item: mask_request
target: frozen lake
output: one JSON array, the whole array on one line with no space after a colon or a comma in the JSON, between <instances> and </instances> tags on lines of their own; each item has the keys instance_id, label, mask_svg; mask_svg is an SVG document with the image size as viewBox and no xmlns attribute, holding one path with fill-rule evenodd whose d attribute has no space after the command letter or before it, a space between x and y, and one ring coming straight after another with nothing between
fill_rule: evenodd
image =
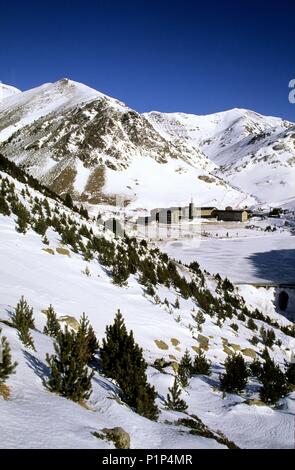
<instances>
[{"instance_id":1,"label":"frozen lake","mask_svg":"<svg viewBox=\"0 0 295 470\"><path fill-rule=\"evenodd\" d=\"M287 233L281 233L268 235L229 239L205 238L198 240L171 241L160 243L161 249L173 258L181 260L187 264L195 260L205 269L211 273L220 273L221 276L226 276L236 283L254 283L258 282L275 283L295 283L295 237Z\"/></svg>"}]
</instances>

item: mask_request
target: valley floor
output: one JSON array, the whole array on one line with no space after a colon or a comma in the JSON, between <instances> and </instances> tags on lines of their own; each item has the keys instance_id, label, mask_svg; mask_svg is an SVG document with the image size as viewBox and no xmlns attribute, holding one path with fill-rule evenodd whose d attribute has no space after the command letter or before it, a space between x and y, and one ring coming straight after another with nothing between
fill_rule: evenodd
<instances>
[{"instance_id":1,"label":"valley floor","mask_svg":"<svg viewBox=\"0 0 295 470\"><path fill-rule=\"evenodd\" d=\"M237 223L235 228L225 227L221 233L214 228L210 227L211 236L188 240L172 240L159 243L162 250L172 257L188 264L193 261L197 260L202 268L212 273L219 273L222 277L228 277L233 283L247 283L251 284L260 283L295 283L295 238L288 231L269 233L260 232L254 233L250 229L241 231ZM228 238L225 234L230 233ZM205 231L208 228L203 226Z\"/></svg>"}]
</instances>

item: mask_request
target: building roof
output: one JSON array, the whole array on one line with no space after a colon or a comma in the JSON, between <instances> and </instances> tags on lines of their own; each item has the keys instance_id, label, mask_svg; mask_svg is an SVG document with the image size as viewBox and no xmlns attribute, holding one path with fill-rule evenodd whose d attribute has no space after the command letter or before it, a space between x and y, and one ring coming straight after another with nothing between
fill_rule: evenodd
<instances>
[{"instance_id":1,"label":"building roof","mask_svg":"<svg viewBox=\"0 0 295 470\"><path fill-rule=\"evenodd\" d=\"M229 210L225 209L226 210L218 210L219 213L238 213L247 212L247 210L245 209L233 209Z\"/></svg>"},{"instance_id":2,"label":"building roof","mask_svg":"<svg viewBox=\"0 0 295 470\"><path fill-rule=\"evenodd\" d=\"M218 209L215 207L208 207L200 206L202 207L197 207L197 209L205 210L209 210Z\"/></svg>"}]
</instances>

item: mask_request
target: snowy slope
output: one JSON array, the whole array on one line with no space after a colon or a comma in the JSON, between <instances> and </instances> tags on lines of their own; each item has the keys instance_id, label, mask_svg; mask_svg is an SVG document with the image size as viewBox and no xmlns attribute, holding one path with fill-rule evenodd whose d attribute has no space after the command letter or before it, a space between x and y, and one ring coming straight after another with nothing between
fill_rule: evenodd
<instances>
[{"instance_id":1,"label":"snowy slope","mask_svg":"<svg viewBox=\"0 0 295 470\"><path fill-rule=\"evenodd\" d=\"M172 141L183 140L200 149L217 165L214 173L242 190L254 195L264 203L285 203L290 202L293 207L295 203L295 188L294 184L295 172L295 155L294 124L276 117L263 116L253 111L242 109L234 109L210 115L200 116L181 113L165 113L153 112L145 114L147 118L161 134Z\"/></svg>"},{"instance_id":2,"label":"snowy slope","mask_svg":"<svg viewBox=\"0 0 295 470\"><path fill-rule=\"evenodd\" d=\"M206 174L198 168L193 168L188 163L177 160L172 160L166 165L161 164L150 158L143 160L140 158L135 158L127 169L119 172L107 168L105 172L105 178L106 182L104 188L105 194L123 194L126 200L130 202L129 209L152 209L156 207L169 207L175 205L187 205L192 197L196 205L225 207L229 205L235 207L253 206L257 203L256 199L248 194L232 187L219 178Z\"/></svg>"},{"instance_id":3,"label":"snowy slope","mask_svg":"<svg viewBox=\"0 0 295 470\"><path fill-rule=\"evenodd\" d=\"M253 111L244 109L234 109L205 116L180 113L166 113L154 112L141 114L122 103L80 83L64 79L4 98L0 104L0 152L26 168L33 175L59 193L69 192L76 198L93 204L114 202L116 194L124 195L134 208L149 208L145 201L149 200L151 185L154 190L154 203L157 207L164 199L181 204L192 196L202 204L223 207L229 205L240 207L262 204L279 205L290 208L295 207L295 138L295 124L275 117L263 116ZM161 181L157 178L157 174L161 174ZM168 192L165 199L162 192Z\"/></svg>"},{"instance_id":4,"label":"snowy slope","mask_svg":"<svg viewBox=\"0 0 295 470\"><path fill-rule=\"evenodd\" d=\"M235 162L234 156L230 150L232 146L242 141L246 137L258 135L263 132L277 134L291 126L291 123L275 117L263 116L251 110L241 109L236 108L230 110L209 115L197 115L181 113L165 113L155 112L145 113L145 115L159 132L163 135L172 140L177 139L183 139L189 142L196 147L200 147L205 151L206 155L218 165Z\"/></svg>"},{"instance_id":5,"label":"snowy slope","mask_svg":"<svg viewBox=\"0 0 295 470\"><path fill-rule=\"evenodd\" d=\"M83 84L69 80L65 78L54 83L48 83L22 93L17 95L12 95L4 102L0 103L0 114L1 118L0 123L0 141L8 138L16 131L20 129L42 117L54 112L63 112L81 103L86 103L92 100L99 99L106 99L110 103L118 108L125 107L122 103L103 94Z\"/></svg>"},{"instance_id":6,"label":"snowy slope","mask_svg":"<svg viewBox=\"0 0 295 470\"><path fill-rule=\"evenodd\" d=\"M52 84L47 84L23 93L18 97L7 98L0 108L0 152L25 167L34 176L40 179L58 193L71 192L75 197L91 203L106 202L113 202L115 194L125 195L128 201L132 201L133 207L141 208L150 197L150 186L155 190L154 204L159 205L166 191L165 201L173 199L178 204L188 200L192 196L207 204L217 201L222 205L251 206L257 201L243 192L235 189L218 177L210 175L217 167L200 149L183 140L171 142L169 138L163 137L145 117L121 103L79 83L64 79ZM161 179L154 179L155 174L161 174Z\"/></svg>"},{"instance_id":7,"label":"snowy slope","mask_svg":"<svg viewBox=\"0 0 295 470\"><path fill-rule=\"evenodd\" d=\"M5 99L11 96L21 93L22 92L18 89L9 85L6 85L0 82L0 102Z\"/></svg>"},{"instance_id":8,"label":"snowy slope","mask_svg":"<svg viewBox=\"0 0 295 470\"><path fill-rule=\"evenodd\" d=\"M51 228L47 232L50 246L44 246L40 236L30 229L25 235L15 231L15 216L0 216L0 298L0 320L8 320L20 296L24 295L33 308L37 328L33 335L37 352L25 348L18 338L15 330L4 323L0 324L12 347L13 357L19 362L16 375L10 378L8 384L11 390L11 398L6 402L0 395L0 414L1 446L5 448L111 448L112 444L95 438L91 433L106 427L122 426L131 435L131 448L167 448L167 441L172 448L213 448L222 447L216 440L190 434L188 427L175 425L177 420L188 415L165 410L164 399L173 381L173 368L167 367L162 372L151 366L155 359L163 357L169 362L172 354L178 362L187 347L193 355L193 348L199 345L198 334L191 315L199 309L194 300L179 297L180 309L174 308L174 300L179 294L173 289L158 285L157 292L162 302L166 296L170 303L170 307L146 295L136 275L130 276L127 288L113 285L109 271L95 259L87 263L91 276L86 276L84 272L86 263L80 254L69 250L68 255L58 253L56 249L61 246L60 236ZM96 371L93 380L93 393L88 402L89 410L49 392L44 385L48 375L44 354L52 351L52 340L41 333L45 324L44 310L52 303L59 317L68 316L78 319L82 312L86 312L99 340L104 336L106 324L111 323L117 308L121 309L128 329L132 329L136 340L144 350L144 355L149 365L148 378L158 392L157 402L161 411L159 422L152 422L140 416L118 400L118 390L112 382ZM224 398L218 389L219 379L227 353L224 349L224 340L242 349L251 348L259 354L263 348L260 342L255 348L249 341L253 334L240 320L234 319L240 328L237 334L230 326L231 320L227 318L221 327L217 326L214 318L205 313L205 322L202 333L208 338L209 346L207 354L213 364L213 373L210 378L201 376L192 378L189 385L182 393L189 406L187 413L199 416L205 424L215 431L219 430L240 447L257 448L293 448L294 420L294 393L282 401L282 406L276 409L265 406L248 405L245 400L256 398L260 386L251 381L244 395L228 395ZM281 366L295 345L295 339L276 329L276 337L282 341L282 347L274 346L271 354ZM24 185L8 177L15 184L18 197L30 208L28 194L32 198L45 196L27 187L24 194ZM79 222L79 217L59 204L49 200L52 208L57 204L60 210ZM211 291L215 292L216 284L213 278L206 276L206 282ZM288 321L274 312L274 317L280 325L289 325ZM161 340L167 345L167 349L160 349L154 340ZM43 248L50 248L54 253L45 252ZM95 232L100 230L89 222ZM176 347L172 337L178 341ZM182 267L187 276L189 271ZM258 328L263 322L257 321ZM0 172L1 177L7 176Z\"/></svg>"}]
</instances>

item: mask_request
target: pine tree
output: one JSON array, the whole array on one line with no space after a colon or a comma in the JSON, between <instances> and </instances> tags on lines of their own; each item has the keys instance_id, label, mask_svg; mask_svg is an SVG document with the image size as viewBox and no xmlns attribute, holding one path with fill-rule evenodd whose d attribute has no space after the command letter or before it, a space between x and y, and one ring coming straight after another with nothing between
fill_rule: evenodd
<instances>
[{"instance_id":1,"label":"pine tree","mask_svg":"<svg viewBox=\"0 0 295 470\"><path fill-rule=\"evenodd\" d=\"M33 315L33 309L29 307L26 301L23 296L22 296L15 309L15 312L13 316L13 323L14 327L18 330L20 338L24 345L34 350L35 352L35 348L32 336L31 337L30 329L34 329L35 327Z\"/></svg>"},{"instance_id":2,"label":"pine tree","mask_svg":"<svg viewBox=\"0 0 295 470\"><path fill-rule=\"evenodd\" d=\"M292 362L288 364L286 372L286 376L288 381L291 386L295 385L295 362Z\"/></svg>"},{"instance_id":3,"label":"pine tree","mask_svg":"<svg viewBox=\"0 0 295 470\"><path fill-rule=\"evenodd\" d=\"M289 389L288 385L287 378L279 366L275 364L273 360L269 358L264 363L261 370L260 379L262 383L262 387L260 391L260 399L264 402L268 404L275 404L279 399L283 397L288 393Z\"/></svg>"},{"instance_id":4,"label":"pine tree","mask_svg":"<svg viewBox=\"0 0 295 470\"><path fill-rule=\"evenodd\" d=\"M199 310L197 314L194 318L197 324L198 331L201 332L202 332L202 324L205 323L205 318L201 310Z\"/></svg>"},{"instance_id":5,"label":"pine tree","mask_svg":"<svg viewBox=\"0 0 295 470\"><path fill-rule=\"evenodd\" d=\"M24 323L26 323L30 329L35 329L35 326L33 314L33 309L29 307L28 302L24 299L23 295L15 308L15 314L14 312L13 321L14 325L18 330L19 328L18 327L22 325Z\"/></svg>"},{"instance_id":6,"label":"pine tree","mask_svg":"<svg viewBox=\"0 0 295 470\"><path fill-rule=\"evenodd\" d=\"M122 286L126 285L127 282L130 274L126 260L121 256L117 256L114 262L112 273L113 282L117 285Z\"/></svg>"},{"instance_id":7,"label":"pine tree","mask_svg":"<svg viewBox=\"0 0 295 470\"><path fill-rule=\"evenodd\" d=\"M260 378L261 376L262 368L262 364L259 360L255 359L254 359L250 365L249 368L250 366L251 375L254 377Z\"/></svg>"},{"instance_id":8,"label":"pine tree","mask_svg":"<svg viewBox=\"0 0 295 470\"><path fill-rule=\"evenodd\" d=\"M48 386L51 391L59 394L76 402L88 399L91 394L92 390L91 380L95 371L89 372L86 361L85 346L77 337L77 335L74 331L70 331L66 325L64 332L60 331L54 344L55 354L46 356L46 360L50 368L50 377L48 381Z\"/></svg>"},{"instance_id":9,"label":"pine tree","mask_svg":"<svg viewBox=\"0 0 295 470\"><path fill-rule=\"evenodd\" d=\"M167 397L165 404L167 408L172 410L182 412L186 410L187 409L187 405L184 400L180 398L181 394L181 390L178 383L178 382L175 376L174 382L172 387L168 388L168 392Z\"/></svg>"},{"instance_id":10,"label":"pine tree","mask_svg":"<svg viewBox=\"0 0 295 470\"><path fill-rule=\"evenodd\" d=\"M230 326L235 332L237 332L239 328L238 324L234 323L231 323Z\"/></svg>"},{"instance_id":11,"label":"pine tree","mask_svg":"<svg viewBox=\"0 0 295 470\"><path fill-rule=\"evenodd\" d=\"M103 344L100 350L101 366L105 374L117 382L122 392L121 396L128 405L132 407L140 414L153 420L157 419L158 413L158 409L155 403L156 393L154 388L147 383L147 378L146 374L147 364L143 357L142 349L135 343L132 330L128 334L121 312L118 310L113 324L106 327L106 336L103 340Z\"/></svg>"},{"instance_id":12,"label":"pine tree","mask_svg":"<svg viewBox=\"0 0 295 470\"><path fill-rule=\"evenodd\" d=\"M177 372L178 378L182 387L186 387L188 384L192 374L192 361L190 356L188 350L186 350L184 355L181 360L179 364L178 370Z\"/></svg>"},{"instance_id":13,"label":"pine tree","mask_svg":"<svg viewBox=\"0 0 295 470\"><path fill-rule=\"evenodd\" d=\"M27 229L28 229L28 225L30 221L30 215L28 211L24 205L20 202L15 202L12 206L13 213L14 212L17 216L17 223L16 230L20 233L26 233Z\"/></svg>"},{"instance_id":14,"label":"pine tree","mask_svg":"<svg viewBox=\"0 0 295 470\"><path fill-rule=\"evenodd\" d=\"M208 377L211 373L211 363L210 361L206 359L205 355L201 349L199 349L194 359L194 361L192 367L192 374L195 375L208 375Z\"/></svg>"},{"instance_id":15,"label":"pine tree","mask_svg":"<svg viewBox=\"0 0 295 470\"><path fill-rule=\"evenodd\" d=\"M5 216L9 216L11 213L9 206L6 201L4 195L3 197L1 193L0 196L0 214L1 214Z\"/></svg>"},{"instance_id":16,"label":"pine tree","mask_svg":"<svg viewBox=\"0 0 295 470\"><path fill-rule=\"evenodd\" d=\"M64 204L69 208L72 209L73 207L73 203L71 195L68 193L67 192L64 200Z\"/></svg>"},{"instance_id":17,"label":"pine tree","mask_svg":"<svg viewBox=\"0 0 295 470\"><path fill-rule=\"evenodd\" d=\"M46 245L49 245L49 241L46 235L45 235L42 240L42 243Z\"/></svg>"},{"instance_id":18,"label":"pine tree","mask_svg":"<svg viewBox=\"0 0 295 470\"><path fill-rule=\"evenodd\" d=\"M69 227L66 223L61 230L61 237L62 243L66 245L70 245L72 247L74 251L77 251L78 235L76 231L75 227Z\"/></svg>"},{"instance_id":19,"label":"pine tree","mask_svg":"<svg viewBox=\"0 0 295 470\"><path fill-rule=\"evenodd\" d=\"M47 316L47 322L45 327L44 328L43 333L49 336L53 337L57 337L57 336L60 331L60 325L57 319L57 318L56 314L52 305L50 305L46 312Z\"/></svg>"},{"instance_id":20,"label":"pine tree","mask_svg":"<svg viewBox=\"0 0 295 470\"><path fill-rule=\"evenodd\" d=\"M256 324L252 318L249 318L247 322L247 327L252 330L255 331L253 330L257 330L257 328Z\"/></svg>"},{"instance_id":21,"label":"pine tree","mask_svg":"<svg viewBox=\"0 0 295 470\"><path fill-rule=\"evenodd\" d=\"M265 345L266 346L271 348L273 345L276 339L276 337L274 331L269 329L267 330L262 326L260 329L260 333L262 340L262 341Z\"/></svg>"},{"instance_id":22,"label":"pine tree","mask_svg":"<svg viewBox=\"0 0 295 470\"><path fill-rule=\"evenodd\" d=\"M230 282L228 278L225 278L222 283L222 289L225 291L233 292L234 290L234 285Z\"/></svg>"},{"instance_id":23,"label":"pine tree","mask_svg":"<svg viewBox=\"0 0 295 470\"><path fill-rule=\"evenodd\" d=\"M255 335L249 340L250 342L253 346L257 346L257 345L259 342L259 338Z\"/></svg>"},{"instance_id":24,"label":"pine tree","mask_svg":"<svg viewBox=\"0 0 295 470\"><path fill-rule=\"evenodd\" d=\"M41 217L37 220L36 220L33 226L33 228L35 231L37 233L42 236L45 236L46 232L48 228L48 224L46 220L42 217Z\"/></svg>"},{"instance_id":25,"label":"pine tree","mask_svg":"<svg viewBox=\"0 0 295 470\"><path fill-rule=\"evenodd\" d=\"M180 308L179 298L177 297L175 301L175 308L178 309Z\"/></svg>"},{"instance_id":26,"label":"pine tree","mask_svg":"<svg viewBox=\"0 0 295 470\"><path fill-rule=\"evenodd\" d=\"M85 361L89 364L94 358L94 356L98 349L99 345L96 336L92 327L89 322L87 317L84 312L80 319L79 326L77 333L77 340L83 344L85 348Z\"/></svg>"},{"instance_id":27,"label":"pine tree","mask_svg":"<svg viewBox=\"0 0 295 470\"><path fill-rule=\"evenodd\" d=\"M225 367L226 373L220 376L221 390L226 392L233 393L238 393L242 391L246 386L249 373L247 369L246 364L241 354L230 356L228 356L225 362Z\"/></svg>"},{"instance_id":28,"label":"pine tree","mask_svg":"<svg viewBox=\"0 0 295 470\"><path fill-rule=\"evenodd\" d=\"M28 327L24 325L19 329L19 337L25 347L32 349L34 351L36 351L34 343L33 338Z\"/></svg>"},{"instance_id":29,"label":"pine tree","mask_svg":"<svg viewBox=\"0 0 295 470\"><path fill-rule=\"evenodd\" d=\"M271 360L268 349L269 348L265 347L261 355L262 359L265 361Z\"/></svg>"},{"instance_id":30,"label":"pine tree","mask_svg":"<svg viewBox=\"0 0 295 470\"><path fill-rule=\"evenodd\" d=\"M0 352L0 384L3 384L11 374L15 373L15 369L17 365L17 363L16 362L12 363L11 350L9 344L6 337L2 336L1 335ZM0 327L0 336L2 332L1 328Z\"/></svg>"}]
</instances>

